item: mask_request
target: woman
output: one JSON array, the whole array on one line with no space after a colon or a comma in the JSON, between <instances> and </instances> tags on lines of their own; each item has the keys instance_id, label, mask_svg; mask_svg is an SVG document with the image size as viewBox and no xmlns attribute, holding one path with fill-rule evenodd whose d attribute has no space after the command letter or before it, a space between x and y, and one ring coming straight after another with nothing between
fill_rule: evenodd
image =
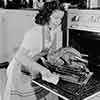
<instances>
[{"instance_id":1,"label":"woman","mask_svg":"<svg viewBox=\"0 0 100 100\"><path fill-rule=\"evenodd\" d=\"M48 2L44 4L43 9L40 11L39 12L35 18L36 18L36 26L35 26L29 31L28 31L24 37L24 39L21 44L19 49L16 54L13 58L8 67L7 72L7 76L8 78L7 83L5 88L4 99L5 100L58 100L58 97L55 95L51 93L50 93L42 88L38 87L40 86L34 85L33 88L31 84L32 78L36 78L36 77L39 73L42 75L44 75L44 73L49 73L47 74L52 75L49 70L48 70L39 64L38 65L37 61L41 56L41 54L45 55L44 54L39 52L49 50L49 54L50 53L62 46L61 39L61 20L64 14L64 12L60 10L57 10L58 8L59 7L57 2L55 1L51 1L53 2ZM56 75L53 76L58 79L59 77ZM22 71L27 72L27 75L22 72ZM51 81L52 83L52 79L47 81ZM44 79L46 80L45 76ZM61 42L58 42L59 41Z\"/></svg>"}]
</instances>

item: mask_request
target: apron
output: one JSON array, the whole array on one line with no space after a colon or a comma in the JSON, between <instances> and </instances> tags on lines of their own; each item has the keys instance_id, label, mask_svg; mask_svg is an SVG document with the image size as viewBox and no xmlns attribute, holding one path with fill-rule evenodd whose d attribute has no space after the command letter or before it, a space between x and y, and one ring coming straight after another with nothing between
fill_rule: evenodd
<instances>
[{"instance_id":1,"label":"apron","mask_svg":"<svg viewBox=\"0 0 100 100\"><path fill-rule=\"evenodd\" d=\"M7 74L8 78L7 83L5 89L4 96L4 100L58 100L58 96L54 95L56 94L51 93L36 85L35 84L33 88L31 84L32 78L30 75L26 75L21 72L21 69L23 65L20 63L16 57L14 57L10 63L7 70ZM55 46L55 43L56 37L54 37L52 47L54 48L51 48L51 51L54 50ZM38 67L38 66L39 65L35 66Z\"/></svg>"}]
</instances>

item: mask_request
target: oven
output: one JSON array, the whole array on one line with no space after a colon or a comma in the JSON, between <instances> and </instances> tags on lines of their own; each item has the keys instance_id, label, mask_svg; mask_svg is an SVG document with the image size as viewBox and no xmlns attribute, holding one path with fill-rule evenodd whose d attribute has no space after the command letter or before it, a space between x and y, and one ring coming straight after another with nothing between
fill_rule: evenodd
<instances>
[{"instance_id":1,"label":"oven","mask_svg":"<svg viewBox=\"0 0 100 100\"><path fill-rule=\"evenodd\" d=\"M94 73L94 77L99 80L100 80L100 76L99 78L100 72L100 11L98 10L85 10L73 9L69 9L68 12L68 22L67 39L67 45L75 48L83 54L88 56L85 56L85 59L87 59L89 63L88 64L88 68Z\"/></svg>"}]
</instances>

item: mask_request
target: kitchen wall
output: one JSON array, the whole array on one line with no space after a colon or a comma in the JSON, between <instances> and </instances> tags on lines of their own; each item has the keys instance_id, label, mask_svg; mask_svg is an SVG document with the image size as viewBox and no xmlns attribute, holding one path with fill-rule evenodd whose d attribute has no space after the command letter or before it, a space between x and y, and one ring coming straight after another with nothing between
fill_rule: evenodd
<instances>
[{"instance_id":1,"label":"kitchen wall","mask_svg":"<svg viewBox=\"0 0 100 100\"><path fill-rule=\"evenodd\" d=\"M27 32L30 28L34 27L34 16L36 15L37 11L25 10L7 10L1 9L0 12L0 63L7 61L10 61L17 48L19 47L19 45L21 42L26 31Z\"/></svg>"}]
</instances>

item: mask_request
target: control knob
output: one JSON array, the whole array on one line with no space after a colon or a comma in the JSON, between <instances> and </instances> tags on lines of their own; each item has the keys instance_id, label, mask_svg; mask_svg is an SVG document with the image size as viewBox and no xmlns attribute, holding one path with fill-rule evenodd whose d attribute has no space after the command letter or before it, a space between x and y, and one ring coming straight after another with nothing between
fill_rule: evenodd
<instances>
[{"instance_id":1,"label":"control knob","mask_svg":"<svg viewBox=\"0 0 100 100\"><path fill-rule=\"evenodd\" d=\"M80 16L74 16L72 19L72 21L78 22L80 18Z\"/></svg>"}]
</instances>

